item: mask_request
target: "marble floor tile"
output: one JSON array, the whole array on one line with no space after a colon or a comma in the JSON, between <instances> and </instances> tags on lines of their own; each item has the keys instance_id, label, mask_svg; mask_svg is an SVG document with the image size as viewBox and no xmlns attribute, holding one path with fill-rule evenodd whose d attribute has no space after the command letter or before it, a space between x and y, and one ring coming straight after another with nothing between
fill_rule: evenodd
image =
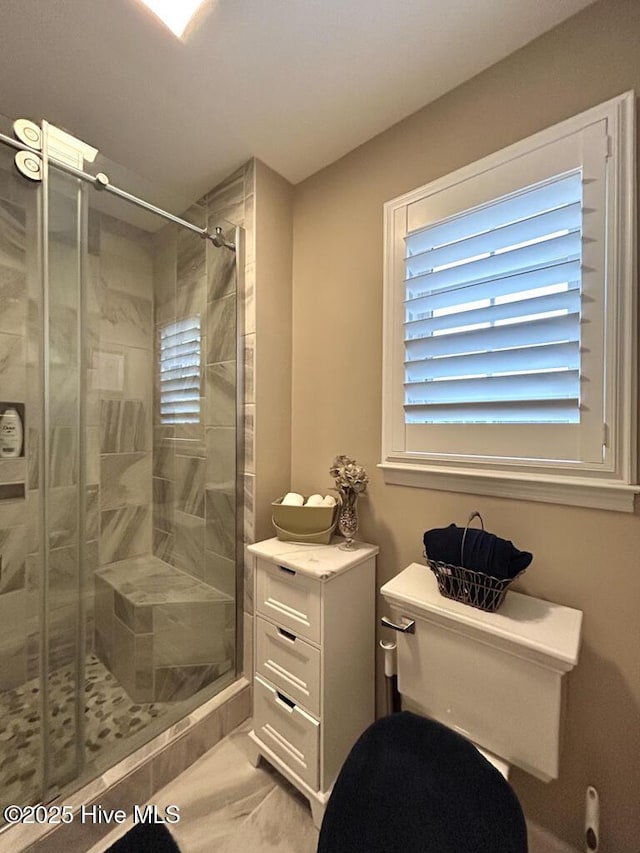
<instances>
[{"instance_id":1,"label":"marble floor tile","mask_svg":"<svg viewBox=\"0 0 640 853\"><path fill-rule=\"evenodd\" d=\"M154 704L137 705L131 700L123 688L94 656L88 656L85 669L85 744L87 761L95 763L96 767L113 764L114 755L125 751L128 743L147 727L155 726L159 719L172 710L170 705ZM0 695L0 803L3 807L12 802L37 802L40 783L41 716L39 679L34 679ZM49 699L52 711L48 721L54 769L73 766L75 755L75 731L73 722L77 688L75 666L71 664L51 673L48 681Z\"/></svg>"},{"instance_id":2,"label":"marble floor tile","mask_svg":"<svg viewBox=\"0 0 640 853\"><path fill-rule=\"evenodd\" d=\"M278 783L276 773L263 763L256 769L249 762L243 747L248 727L242 726L225 738L197 761L187 770L153 796L152 801L161 809L170 804L177 804L180 808L181 818L179 823L172 826L171 831L183 853L212 853L221 849L231 836L240 831L246 820L264 801ZM130 827L124 826L91 849L91 853L101 853ZM250 846L245 851L254 851Z\"/></svg>"},{"instance_id":3,"label":"marble floor tile","mask_svg":"<svg viewBox=\"0 0 640 853\"><path fill-rule=\"evenodd\" d=\"M247 720L175 779L150 798L161 809L172 803L180 807L181 820L169 828L182 853L315 853L319 832L313 825L308 802L263 760L257 769L249 763L246 751L247 733L252 727L252 720ZM529 825L529 853L578 853L535 825ZM87 853L102 853L131 827L126 823L90 849Z\"/></svg>"},{"instance_id":4,"label":"marble floor tile","mask_svg":"<svg viewBox=\"0 0 640 853\"><path fill-rule=\"evenodd\" d=\"M249 850L273 853L316 853L319 831L313 826L307 801L294 789L283 780L278 779L278 783L263 801L251 814L243 824L238 832L232 834L216 849L221 853L244 853Z\"/></svg>"}]
</instances>

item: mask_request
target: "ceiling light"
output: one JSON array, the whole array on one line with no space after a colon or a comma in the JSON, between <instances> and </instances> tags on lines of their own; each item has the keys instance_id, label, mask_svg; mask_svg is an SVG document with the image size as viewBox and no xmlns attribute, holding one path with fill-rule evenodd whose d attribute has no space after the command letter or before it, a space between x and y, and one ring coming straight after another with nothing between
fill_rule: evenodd
<instances>
[{"instance_id":1,"label":"ceiling light","mask_svg":"<svg viewBox=\"0 0 640 853\"><path fill-rule=\"evenodd\" d=\"M182 36L198 8L202 5L203 0L141 0L179 39Z\"/></svg>"}]
</instances>

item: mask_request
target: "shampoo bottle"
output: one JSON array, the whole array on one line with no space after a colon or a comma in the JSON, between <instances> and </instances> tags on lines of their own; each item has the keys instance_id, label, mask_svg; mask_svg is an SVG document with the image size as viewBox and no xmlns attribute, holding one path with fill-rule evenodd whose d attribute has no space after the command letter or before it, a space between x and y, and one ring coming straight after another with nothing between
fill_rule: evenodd
<instances>
[{"instance_id":1,"label":"shampoo bottle","mask_svg":"<svg viewBox=\"0 0 640 853\"><path fill-rule=\"evenodd\" d=\"M23 443L23 425L19 414L15 408L7 408L0 416L0 458L20 457Z\"/></svg>"}]
</instances>

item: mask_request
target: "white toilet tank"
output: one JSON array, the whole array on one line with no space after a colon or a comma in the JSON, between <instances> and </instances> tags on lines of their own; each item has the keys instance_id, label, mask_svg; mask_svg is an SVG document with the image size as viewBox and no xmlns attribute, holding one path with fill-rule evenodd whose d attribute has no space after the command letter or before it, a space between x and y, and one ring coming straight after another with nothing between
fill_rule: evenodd
<instances>
[{"instance_id":1,"label":"white toilet tank","mask_svg":"<svg viewBox=\"0 0 640 853\"><path fill-rule=\"evenodd\" d=\"M510 765L516 765L544 781L558 777L563 701L563 676L577 664L583 612L510 591L498 613L488 613L440 596L435 578L426 566L414 562L380 589L391 610L390 620L401 626L413 621L415 625L397 635L397 663L398 685L404 707L444 723Z\"/></svg>"}]
</instances>

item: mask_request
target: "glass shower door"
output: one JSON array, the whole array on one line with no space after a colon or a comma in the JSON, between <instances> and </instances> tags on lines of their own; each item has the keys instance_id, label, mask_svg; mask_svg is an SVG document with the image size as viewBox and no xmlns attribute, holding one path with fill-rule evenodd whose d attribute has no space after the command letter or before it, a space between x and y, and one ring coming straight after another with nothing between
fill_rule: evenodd
<instances>
[{"instance_id":1,"label":"glass shower door","mask_svg":"<svg viewBox=\"0 0 640 853\"><path fill-rule=\"evenodd\" d=\"M85 188L79 180L50 168L45 178L47 242L45 287L43 297L43 406L44 454L41 522L45 530L43 576L44 589L43 636L43 657L46 675L44 690L46 725L44 733L45 802L55 797L65 784L78 777L83 767L85 750L84 719L85 648L88 617L86 606L87 577L97 559L92 501L93 495L86 489L86 397L85 380L87 227Z\"/></svg>"},{"instance_id":2,"label":"glass shower door","mask_svg":"<svg viewBox=\"0 0 640 853\"><path fill-rule=\"evenodd\" d=\"M97 191L50 164L49 175L47 363L49 436L47 620L45 629L48 679L47 799L102 772L233 680L236 673L236 393L235 255L124 200ZM207 224L207 205L192 205L187 215L201 226Z\"/></svg>"},{"instance_id":3,"label":"glass shower door","mask_svg":"<svg viewBox=\"0 0 640 853\"><path fill-rule=\"evenodd\" d=\"M0 448L0 805L37 801L41 793L43 778L41 663L40 651L41 575L39 568L39 480L38 465L39 419L41 410L40 341L40 241L41 187L19 177L14 165L15 149L0 144L0 415L10 407L18 411L23 425L23 446L15 456Z\"/></svg>"}]
</instances>

